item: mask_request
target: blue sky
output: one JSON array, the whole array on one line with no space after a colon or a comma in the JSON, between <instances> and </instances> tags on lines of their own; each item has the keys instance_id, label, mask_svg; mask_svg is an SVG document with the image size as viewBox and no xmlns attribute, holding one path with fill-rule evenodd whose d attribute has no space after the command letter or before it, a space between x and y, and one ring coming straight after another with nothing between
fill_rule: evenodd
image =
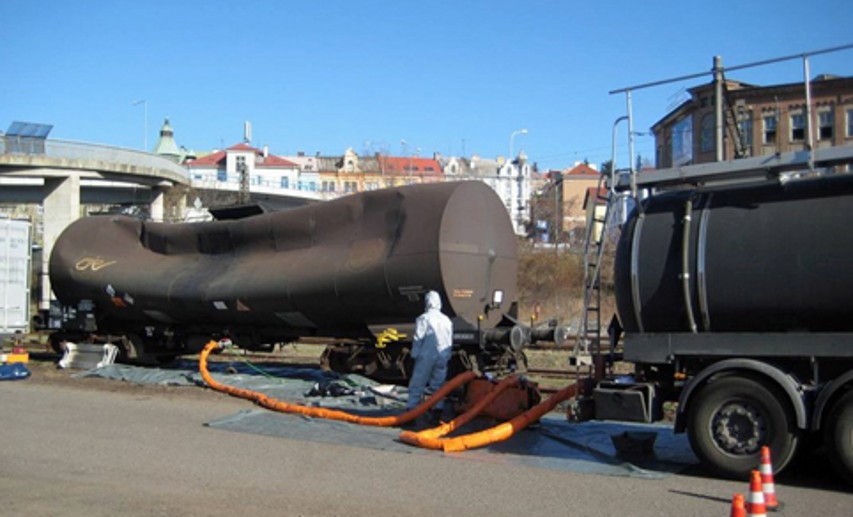
<instances>
[{"instance_id":1,"label":"blue sky","mask_svg":"<svg viewBox=\"0 0 853 517\"><path fill-rule=\"evenodd\" d=\"M154 145L164 117L170 117L178 144L203 152L242 141L244 121L251 121L254 146L268 145L274 154L342 154L347 147L399 155L420 149L421 157L434 153L494 156L509 154L510 134L523 127L530 131L514 138L514 151L522 149L542 168L563 168L583 159L598 164L610 158L613 120L626 113L625 95L609 95L610 90L710 70L714 54L731 66L853 43L853 3L848 0L672 2L600 0L596 2L552 1L320 1L39 1L0 0L0 131L16 120L54 124L51 138L137 148ZM645 132L683 97L685 89L705 81L701 79L634 92L635 131ZM728 77L758 84L802 81L801 60L733 73ZM853 49L811 58L812 74L852 75ZM653 138L637 135L637 153L653 160ZM624 129L619 136L618 163L627 161L627 137ZM147 134L144 122L145 106L148 112Z\"/></svg>"}]
</instances>

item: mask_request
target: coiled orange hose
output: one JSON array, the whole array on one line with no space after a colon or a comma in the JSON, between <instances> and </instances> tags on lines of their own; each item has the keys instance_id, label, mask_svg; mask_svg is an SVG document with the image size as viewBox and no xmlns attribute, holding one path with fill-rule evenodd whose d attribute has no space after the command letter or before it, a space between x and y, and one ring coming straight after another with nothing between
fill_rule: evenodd
<instances>
[{"instance_id":1,"label":"coiled orange hose","mask_svg":"<svg viewBox=\"0 0 853 517\"><path fill-rule=\"evenodd\" d=\"M470 371L462 373L446 383L430 397L418 406L399 415L380 417L364 417L338 410L305 406L284 402L254 391L238 388L220 383L214 380L207 369L207 359L210 353L220 345L217 341L210 341L201 352L199 360L199 368L202 378L212 389L226 393L233 396L253 401L266 408L280 412L300 414L311 417L329 419L348 422L363 425L386 427L398 426L413 420L420 416L455 389L477 377L476 373Z\"/></svg>"},{"instance_id":2,"label":"coiled orange hose","mask_svg":"<svg viewBox=\"0 0 853 517\"><path fill-rule=\"evenodd\" d=\"M444 423L435 428L427 429L418 432L406 431L402 432L399 438L406 443L430 448L429 445L433 440L447 435L471 421L480 413L502 392L508 388L520 383L516 376L511 376L504 379L490 390L486 396L481 399L467 411L450 422Z\"/></svg>"},{"instance_id":3,"label":"coiled orange hose","mask_svg":"<svg viewBox=\"0 0 853 517\"><path fill-rule=\"evenodd\" d=\"M447 452L457 452L480 447L506 440L522 429L534 422L555 408L557 404L575 396L578 388L577 384L572 384L554 394L543 402L509 421L488 429L478 432L451 438L441 438L442 434L424 432L414 433L405 431L399 436L402 441L425 448L438 449ZM488 395L484 400L497 391L497 387Z\"/></svg>"},{"instance_id":4,"label":"coiled orange hose","mask_svg":"<svg viewBox=\"0 0 853 517\"><path fill-rule=\"evenodd\" d=\"M481 447L506 440L555 408L558 403L573 397L577 394L578 384L572 384L554 394L543 402L509 421L479 432L449 438L445 436L469 422L502 392L520 381L513 376L504 379L469 410L452 421L417 433L408 431L401 432L400 438L403 442L426 448L454 452ZM424 413L452 391L477 377L474 372L464 372L445 384L431 397L415 408L399 415L383 417L365 417L331 409L304 406L283 402L260 393L225 385L214 380L207 369L207 357L219 344L213 340L204 347L199 360L199 369L204 380L212 389L255 402L262 406L275 411L300 414L305 416L343 421L363 425L386 427L398 426L413 420Z\"/></svg>"}]
</instances>

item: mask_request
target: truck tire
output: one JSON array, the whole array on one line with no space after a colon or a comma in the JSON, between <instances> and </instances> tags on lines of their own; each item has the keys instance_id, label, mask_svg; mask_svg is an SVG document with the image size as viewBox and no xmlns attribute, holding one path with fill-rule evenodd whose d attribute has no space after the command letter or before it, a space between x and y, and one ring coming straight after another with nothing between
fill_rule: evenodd
<instances>
[{"instance_id":1,"label":"truck tire","mask_svg":"<svg viewBox=\"0 0 853 517\"><path fill-rule=\"evenodd\" d=\"M780 473L794 456L799 440L799 433L790 407L781 391L760 381L746 377L728 376L711 380L689 402L687 429L688 437L694 452L704 464L723 476L743 479L760 466L760 448L765 445L770 446L774 470Z\"/></svg>"},{"instance_id":2,"label":"truck tire","mask_svg":"<svg viewBox=\"0 0 853 517\"><path fill-rule=\"evenodd\" d=\"M825 429L825 438L830 450L829 459L840 475L849 483L853 484L853 391L849 391L833 404Z\"/></svg>"}]
</instances>

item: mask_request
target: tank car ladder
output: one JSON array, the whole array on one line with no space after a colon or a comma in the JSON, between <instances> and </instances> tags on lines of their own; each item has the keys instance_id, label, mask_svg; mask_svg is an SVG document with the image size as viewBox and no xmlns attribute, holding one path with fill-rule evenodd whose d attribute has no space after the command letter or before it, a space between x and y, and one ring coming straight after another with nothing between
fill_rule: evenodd
<instances>
[{"instance_id":1,"label":"tank car ladder","mask_svg":"<svg viewBox=\"0 0 853 517\"><path fill-rule=\"evenodd\" d=\"M612 197L610 189L606 189L607 195L602 195L608 175L602 174L597 185L590 217L588 218L584 242L583 258L584 262L584 293L582 313L572 354L569 361L578 368L578 376L582 366L593 367L593 357L600 355L601 327L601 267L612 210ZM606 209L601 217L598 208L603 205Z\"/></svg>"}]
</instances>

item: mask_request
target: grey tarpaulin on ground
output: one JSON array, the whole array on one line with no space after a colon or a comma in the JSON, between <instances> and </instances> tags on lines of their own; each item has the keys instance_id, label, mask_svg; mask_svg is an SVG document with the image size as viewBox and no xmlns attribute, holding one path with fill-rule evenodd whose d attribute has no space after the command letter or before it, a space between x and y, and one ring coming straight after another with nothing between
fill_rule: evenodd
<instances>
[{"instance_id":1,"label":"grey tarpaulin on ground","mask_svg":"<svg viewBox=\"0 0 853 517\"><path fill-rule=\"evenodd\" d=\"M554 413L546 416L536 425L519 433L508 440L485 448L447 455L455 458L506 464L516 464L547 469L656 479L678 471L697 462L684 435L674 435L670 426L605 422L570 423L563 415ZM209 366L215 378L224 383L261 392L284 401L347 410L363 415L380 416L402 412L406 399L406 388L381 385L358 375L340 375L319 370L278 366L264 370L267 375L253 375L251 369L239 363L230 364L214 363ZM315 419L252 408L208 422L209 427L232 431L414 454L444 454L407 445L397 440L400 429L362 426L331 420ZM96 376L143 384L204 385L193 361L184 361L176 368L163 369L115 365L80 373L76 376ZM652 455L625 461L619 458L612 442L612 437L626 432L653 433L657 435ZM307 396L312 391L323 391L322 385L348 386L352 392L342 396ZM469 431L493 425L490 421L476 421L461 431ZM229 367L236 368L237 374L223 373Z\"/></svg>"}]
</instances>

